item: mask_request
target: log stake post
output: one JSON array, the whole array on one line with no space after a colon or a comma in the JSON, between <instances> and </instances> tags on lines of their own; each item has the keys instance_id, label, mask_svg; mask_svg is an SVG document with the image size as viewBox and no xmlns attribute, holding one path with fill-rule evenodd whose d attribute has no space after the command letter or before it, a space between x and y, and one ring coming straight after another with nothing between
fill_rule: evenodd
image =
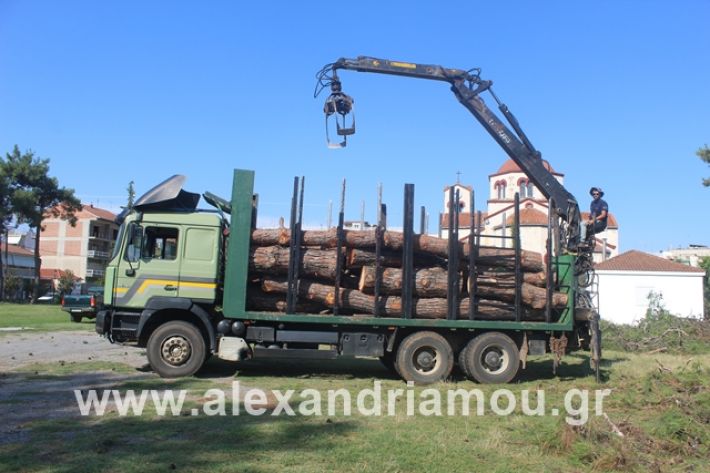
<instances>
[{"instance_id":1,"label":"log stake post","mask_svg":"<svg viewBox=\"0 0 710 473\"><path fill-rule=\"evenodd\" d=\"M458 300L457 302L458 290L458 270L459 264L458 251L459 239L458 241L459 219L459 191L454 192L453 185L449 190L449 224L448 247L447 297L448 306L447 319L454 321L457 317Z\"/></svg>"},{"instance_id":2,"label":"log stake post","mask_svg":"<svg viewBox=\"0 0 710 473\"><path fill-rule=\"evenodd\" d=\"M475 259L477 264L480 253L481 239L481 235L483 230L482 218L482 214L480 210L477 213L477 231L475 241L476 241L474 249L475 251ZM474 281L474 286L475 290L472 299L472 304L475 308L475 313L478 314L479 310L479 299L476 294L478 287L478 281L477 276Z\"/></svg>"},{"instance_id":3,"label":"log stake post","mask_svg":"<svg viewBox=\"0 0 710 473\"><path fill-rule=\"evenodd\" d=\"M402 261L402 297L403 317L410 320L413 316L414 269L413 266L413 224L414 200L414 184L405 184L404 201L403 250Z\"/></svg>"},{"instance_id":4,"label":"log stake post","mask_svg":"<svg viewBox=\"0 0 710 473\"><path fill-rule=\"evenodd\" d=\"M304 188L304 176L299 181L298 177L294 177L294 190L292 198L292 202L290 226L291 238L289 242L289 256L288 279L287 304L286 313L292 313L295 311L298 295L298 285L301 255L302 219Z\"/></svg>"},{"instance_id":5,"label":"log stake post","mask_svg":"<svg viewBox=\"0 0 710 473\"><path fill-rule=\"evenodd\" d=\"M346 182L344 178L342 185L340 208L338 219L336 252L336 268L334 294L333 311L334 315L338 315L340 304L340 298L341 276L343 268L342 262L343 260L344 232L344 214L345 198Z\"/></svg>"},{"instance_id":6,"label":"log stake post","mask_svg":"<svg viewBox=\"0 0 710 473\"><path fill-rule=\"evenodd\" d=\"M513 229L514 233L515 263L515 305L516 321L520 321L522 316L521 301L522 276L521 265L521 249L520 226L520 210L519 206L520 202L520 196L516 191L514 199L515 210L514 217L514 225Z\"/></svg>"},{"instance_id":7,"label":"log stake post","mask_svg":"<svg viewBox=\"0 0 710 473\"><path fill-rule=\"evenodd\" d=\"M470 219L468 245L469 243L469 262L468 260L469 271L468 275L469 299L468 316L469 320L475 320L476 310L477 273L476 262L476 226L475 211L475 195L472 191L471 196Z\"/></svg>"},{"instance_id":8,"label":"log stake post","mask_svg":"<svg viewBox=\"0 0 710 473\"><path fill-rule=\"evenodd\" d=\"M378 188L377 221L377 225L375 230L376 234L375 247L375 277L374 296L375 300L374 307L374 311L373 315L377 317L381 316L381 293L383 269L382 266L382 248L384 244L383 238L385 229L384 226L384 219L385 211L384 206L382 203L382 184Z\"/></svg>"},{"instance_id":9,"label":"log stake post","mask_svg":"<svg viewBox=\"0 0 710 473\"><path fill-rule=\"evenodd\" d=\"M253 194L252 201L252 211L251 228L252 230L256 229L257 225L258 210L259 196L258 194Z\"/></svg>"},{"instance_id":10,"label":"log stake post","mask_svg":"<svg viewBox=\"0 0 710 473\"><path fill-rule=\"evenodd\" d=\"M546 296L545 319L547 323L551 323L552 297L553 292L552 265L553 256L552 251L552 236L553 220L554 216L552 211L554 203L554 200L550 197L548 207L549 210L548 215L546 250L545 271L546 269Z\"/></svg>"},{"instance_id":11,"label":"log stake post","mask_svg":"<svg viewBox=\"0 0 710 473\"><path fill-rule=\"evenodd\" d=\"M426 219L426 210L425 206L421 206L420 209L420 230L419 234L422 235L426 234L427 230Z\"/></svg>"}]
</instances>

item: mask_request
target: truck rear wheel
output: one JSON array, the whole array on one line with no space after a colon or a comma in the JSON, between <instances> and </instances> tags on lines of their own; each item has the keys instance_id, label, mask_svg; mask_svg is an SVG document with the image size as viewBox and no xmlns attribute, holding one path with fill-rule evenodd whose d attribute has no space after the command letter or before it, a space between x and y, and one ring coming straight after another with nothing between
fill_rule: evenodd
<instances>
[{"instance_id":1,"label":"truck rear wheel","mask_svg":"<svg viewBox=\"0 0 710 473\"><path fill-rule=\"evenodd\" d=\"M397 352L395 367L402 378L407 381L412 381L418 384L429 384L446 379L450 374L453 367L453 350L447 339L435 332L425 331L411 334L402 341Z\"/></svg>"},{"instance_id":2,"label":"truck rear wheel","mask_svg":"<svg viewBox=\"0 0 710 473\"><path fill-rule=\"evenodd\" d=\"M173 378L193 375L201 368L206 359L206 346L204 338L198 328L192 324L182 321L172 321L158 327L151 335L147 344L147 356L152 369L163 378Z\"/></svg>"},{"instance_id":3,"label":"truck rear wheel","mask_svg":"<svg viewBox=\"0 0 710 473\"><path fill-rule=\"evenodd\" d=\"M459 366L469 378L483 384L509 383L518 373L520 363L518 346L509 336L500 332L486 332L472 339L461 352L459 356Z\"/></svg>"}]
</instances>

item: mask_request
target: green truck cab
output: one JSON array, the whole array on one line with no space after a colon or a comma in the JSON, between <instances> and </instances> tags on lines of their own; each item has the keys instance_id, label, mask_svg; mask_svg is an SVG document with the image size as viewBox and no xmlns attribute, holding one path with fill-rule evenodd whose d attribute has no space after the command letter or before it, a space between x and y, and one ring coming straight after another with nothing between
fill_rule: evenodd
<instances>
[{"instance_id":1,"label":"green truck cab","mask_svg":"<svg viewBox=\"0 0 710 473\"><path fill-rule=\"evenodd\" d=\"M556 274L556 290L566 292L569 301L566 307L551 314L548 321L531 321L513 310L508 320L478 320L473 313L471 319L419 319L406 314L401 317L386 317L369 314L338 315L336 310L331 313L275 312L247 310L251 237L256 215L253 171L235 170L231 202L205 193L206 200L214 206L214 211L197 210L198 195L182 191L183 176L174 176L154 188L138 200L133 208L124 214L114 252L106 270L103 307L96 316L96 331L113 342L127 343L146 348L148 360L153 370L163 377L189 376L197 372L211 355L232 361L274 357L328 359L344 356L378 357L406 380L424 384L446 379L456 362L470 379L485 383L509 382L513 380L527 354L540 354L552 349L560 356L571 350L588 349L591 341L600 337L595 322L599 315L587 304L579 304L581 291L574 276L575 255L557 255L548 267ZM594 358L598 362L598 348Z\"/></svg>"}]
</instances>

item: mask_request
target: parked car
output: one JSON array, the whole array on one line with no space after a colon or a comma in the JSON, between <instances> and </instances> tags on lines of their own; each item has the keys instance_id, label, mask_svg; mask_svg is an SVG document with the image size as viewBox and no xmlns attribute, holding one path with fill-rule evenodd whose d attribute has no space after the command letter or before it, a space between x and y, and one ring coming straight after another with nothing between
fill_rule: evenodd
<instances>
[{"instance_id":1,"label":"parked car","mask_svg":"<svg viewBox=\"0 0 710 473\"><path fill-rule=\"evenodd\" d=\"M91 319L96 318L97 309L101 306L103 299L103 287L99 286L88 287L86 294L67 294L62 297L62 309L70 314L71 322L81 322L84 317Z\"/></svg>"}]
</instances>

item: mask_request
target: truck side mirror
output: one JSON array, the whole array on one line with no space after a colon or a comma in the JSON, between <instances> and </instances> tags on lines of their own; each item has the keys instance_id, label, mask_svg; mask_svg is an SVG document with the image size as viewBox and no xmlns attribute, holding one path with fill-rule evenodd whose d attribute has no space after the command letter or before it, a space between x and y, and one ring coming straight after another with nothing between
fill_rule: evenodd
<instances>
[{"instance_id":1,"label":"truck side mirror","mask_svg":"<svg viewBox=\"0 0 710 473\"><path fill-rule=\"evenodd\" d=\"M130 238L129 243L126 248L125 258L129 263L134 262L138 262L140 258L143 239L143 228L138 225L132 225L130 231Z\"/></svg>"}]
</instances>

